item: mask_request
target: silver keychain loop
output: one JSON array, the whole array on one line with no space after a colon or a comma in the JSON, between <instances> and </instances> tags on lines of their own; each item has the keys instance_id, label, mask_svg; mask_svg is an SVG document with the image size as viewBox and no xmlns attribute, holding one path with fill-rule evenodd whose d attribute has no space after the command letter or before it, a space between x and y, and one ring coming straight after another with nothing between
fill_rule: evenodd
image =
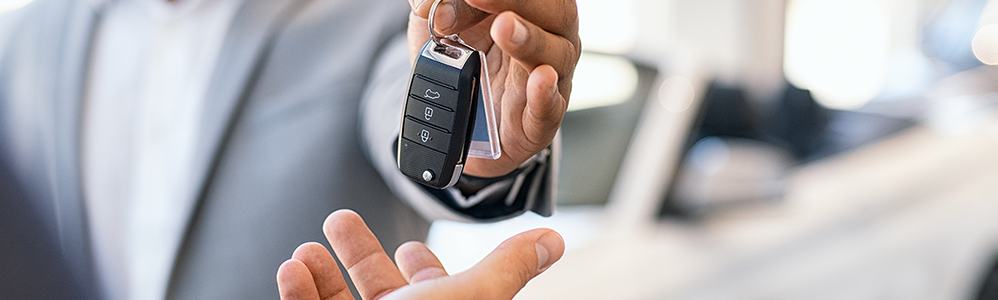
<instances>
[{"instance_id":1,"label":"silver keychain loop","mask_svg":"<svg viewBox=\"0 0 998 300\"><path fill-rule=\"evenodd\" d=\"M465 47L474 51L478 51L473 47L472 47L460 38L458 34L446 35L447 36L437 34L434 29L434 22L435 12L437 7L443 0L435 0L432 4L430 10L428 18L428 27L430 34L430 38L439 45L441 45L444 43L440 39L448 39L456 42Z\"/></svg>"},{"instance_id":2,"label":"silver keychain loop","mask_svg":"<svg viewBox=\"0 0 998 300\"><path fill-rule=\"evenodd\" d=\"M430 34L430 38L439 44L441 38L447 38L444 36L438 36L434 29L434 22L435 12L437 7L443 0L435 0L432 4L429 12L428 21L428 27Z\"/></svg>"}]
</instances>

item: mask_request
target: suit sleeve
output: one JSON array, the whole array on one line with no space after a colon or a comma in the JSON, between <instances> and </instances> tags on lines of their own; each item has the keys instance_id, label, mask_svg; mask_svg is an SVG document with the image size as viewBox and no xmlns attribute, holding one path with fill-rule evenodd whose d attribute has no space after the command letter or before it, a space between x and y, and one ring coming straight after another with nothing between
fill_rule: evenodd
<instances>
[{"instance_id":1,"label":"suit sleeve","mask_svg":"<svg viewBox=\"0 0 998 300\"><path fill-rule=\"evenodd\" d=\"M547 217L554 213L556 195L557 161L560 154L560 133L552 145L523 164L514 172L498 178L479 178L463 175L458 184L476 193L465 195L456 187L440 190L429 188L413 182L398 170L394 151L398 136L404 98L411 68L408 59L406 38L404 33L395 36L385 47L377 59L363 96L360 108L360 127L362 139L368 158L394 193L428 220L450 220L464 222L494 222L514 217L530 210Z\"/></svg>"}]
</instances>

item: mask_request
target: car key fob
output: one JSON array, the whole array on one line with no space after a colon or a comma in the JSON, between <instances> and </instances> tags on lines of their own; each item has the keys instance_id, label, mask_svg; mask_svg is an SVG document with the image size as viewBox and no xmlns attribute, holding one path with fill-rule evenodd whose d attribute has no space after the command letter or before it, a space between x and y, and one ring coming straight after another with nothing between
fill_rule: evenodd
<instances>
[{"instance_id":1,"label":"car key fob","mask_svg":"<svg viewBox=\"0 0 998 300\"><path fill-rule=\"evenodd\" d=\"M482 57L480 52L460 43L444 38L431 38L423 47L413 66L403 111L397 155L397 161L400 171L413 180L427 186L440 189L452 186L458 181L466 161L474 127L479 94Z\"/></svg>"}]
</instances>

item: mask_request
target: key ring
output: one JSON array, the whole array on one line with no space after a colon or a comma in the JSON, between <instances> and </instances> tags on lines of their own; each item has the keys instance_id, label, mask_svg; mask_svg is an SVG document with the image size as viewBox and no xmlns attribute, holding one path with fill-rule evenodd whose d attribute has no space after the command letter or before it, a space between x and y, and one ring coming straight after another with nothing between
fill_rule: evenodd
<instances>
[{"instance_id":1,"label":"key ring","mask_svg":"<svg viewBox=\"0 0 998 300\"><path fill-rule=\"evenodd\" d=\"M445 45L440 39L448 39L456 42L463 46L468 48L474 51L478 51L473 47L472 47L460 38L458 34L446 35L447 36L437 34L434 29L434 22L435 12L437 7L443 0L435 0L432 4L430 10L428 18L428 27L430 34L430 38L439 45Z\"/></svg>"},{"instance_id":2,"label":"key ring","mask_svg":"<svg viewBox=\"0 0 998 300\"><path fill-rule=\"evenodd\" d=\"M438 36L434 29L434 22L435 12L437 7L443 0L435 0L432 4L430 10L428 18L428 27L430 34L430 38L439 44L441 38L447 38L444 36Z\"/></svg>"}]
</instances>

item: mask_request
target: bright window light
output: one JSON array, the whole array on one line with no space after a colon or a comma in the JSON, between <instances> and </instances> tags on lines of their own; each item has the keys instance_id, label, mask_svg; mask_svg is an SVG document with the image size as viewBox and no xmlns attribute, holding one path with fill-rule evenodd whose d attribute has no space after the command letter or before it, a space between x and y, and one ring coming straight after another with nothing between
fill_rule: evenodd
<instances>
[{"instance_id":1,"label":"bright window light","mask_svg":"<svg viewBox=\"0 0 998 300\"><path fill-rule=\"evenodd\" d=\"M628 60L618 56L583 53L579 61L574 74L572 94L569 105L569 111L614 105L622 103L631 98L636 90L638 82L638 75L636 67Z\"/></svg>"},{"instance_id":2,"label":"bright window light","mask_svg":"<svg viewBox=\"0 0 998 300\"><path fill-rule=\"evenodd\" d=\"M637 0L578 0L577 4L580 22L579 31L583 49L587 51L591 51L614 54L623 54L632 49L637 42L638 26L636 15L637 9Z\"/></svg>"},{"instance_id":3,"label":"bright window light","mask_svg":"<svg viewBox=\"0 0 998 300\"><path fill-rule=\"evenodd\" d=\"M998 24L992 24L983 27L976 33L972 43L973 54L983 63L989 65L998 65Z\"/></svg>"},{"instance_id":4,"label":"bright window light","mask_svg":"<svg viewBox=\"0 0 998 300\"><path fill-rule=\"evenodd\" d=\"M10 11L20 8L28 4L34 0L0 0L0 13L4 13Z\"/></svg>"},{"instance_id":5,"label":"bright window light","mask_svg":"<svg viewBox=\"0 0 998 300\"><path fill-rule=\"evenodd\" d=\"M689 79L681 76L678 76L669 78L663 82L659 89L659 102L669 111L675 113L680 113L684 112L690 108L695 98L695 91L693 85Z\"/></svg>"},{"instance_id":6,"label":"bright window light","mask_svg":"<svg viewBox=\"0 0 998 300\"><path fill-rule=\"evenodd\" d=\"M800 88L809 89L821 105L836 109L854 109L865 105L882 91L887 81L887 70L890 47L890 16L883 0L792 0L788 2L785 39L784 70L789 81Z\"/></svg>"}]
</instances>

